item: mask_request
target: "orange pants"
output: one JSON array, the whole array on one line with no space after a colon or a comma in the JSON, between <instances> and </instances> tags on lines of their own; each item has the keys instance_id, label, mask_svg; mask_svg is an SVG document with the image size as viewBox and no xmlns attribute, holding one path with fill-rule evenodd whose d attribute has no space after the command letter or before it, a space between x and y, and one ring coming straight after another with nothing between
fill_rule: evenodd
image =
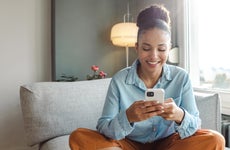
<instances>
[{"instance_id":1,"label":"orange pants","mask_svg":"<svg viewBox=\"0 0 230 150\"><path fill-rule=\"evenodd\" d=\"M164 139L151 143L144 144L127 139L119 140L114 140L107 138L96 131L95 131L88 129L80 128L76 130L70 135L69 142L71 150L95 150L112 147L119 147L123 150L224 150L225 146L225 140L223 136L219 133L215 131L202 129L197 131L195 134L189 137L184 139L180 139L178 133L176 133Z\"/></svg>"}]
</instances>

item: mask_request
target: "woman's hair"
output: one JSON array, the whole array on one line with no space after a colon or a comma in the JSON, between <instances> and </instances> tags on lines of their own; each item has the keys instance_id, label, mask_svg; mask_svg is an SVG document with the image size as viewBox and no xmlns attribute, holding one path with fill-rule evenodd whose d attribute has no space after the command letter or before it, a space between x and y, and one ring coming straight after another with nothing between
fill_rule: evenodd
<instances>
[{"instance_id":1,"label":"woman's hair","mask_svg":"<svg viewBox=\"0 0 230 150\"><path fill-rule=\"evenodd\" d=\"M140 12L137 18L137 26L139 27L138 34L138 38L142 31L154 28L158 28L163 30L171 34L170 28L171 20L170 22L169 12L164 6L156 4L146 8Z\"/></svg>"}]
</instances>

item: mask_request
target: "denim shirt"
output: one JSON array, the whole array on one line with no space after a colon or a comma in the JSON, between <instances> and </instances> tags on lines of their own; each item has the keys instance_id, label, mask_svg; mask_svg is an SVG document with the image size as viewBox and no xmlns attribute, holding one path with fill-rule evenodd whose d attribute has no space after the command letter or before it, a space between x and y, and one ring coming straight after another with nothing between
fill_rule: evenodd
<instances>
[{"instance_id":1,"label":"denim shirt","mask_svg":"<svg viewBox=\"0 0 230 150\"><path fill-rule=\"evenodd\" d=\"M144 100L144 95L146 87L143 81L138 77L137 72L137 67L139 62L140 61L136 60L131 67L126 68L120 71L114 75L110 83L105 102L103 110L102 115L98 120L97 129L100 133L112 139L118 140L126 138L139 142L144 143L152 142L166 137L176 132L178 132L181 138L182 139L190 136L196 132L198 128L200 128L201 123L193 92L193 89L188 75L185 70L178 67L166 64L163 67L163 73L161 77L153 88L163 88L165 91L165 99L171 98L175 101L176 105L183 109L185 113L184 117L180 125L179 125L173 121L168 121L159 116L155 116L146 120L130 124L128 120L126 115L126 111L135 101Z\"/></svg>"}]
</instances>

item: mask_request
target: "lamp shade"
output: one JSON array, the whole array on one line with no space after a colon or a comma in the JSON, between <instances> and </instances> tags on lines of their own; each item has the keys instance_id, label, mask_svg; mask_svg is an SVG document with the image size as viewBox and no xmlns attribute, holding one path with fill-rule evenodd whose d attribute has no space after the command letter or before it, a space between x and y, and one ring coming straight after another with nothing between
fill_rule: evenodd
<instances>
[{"instance_id":1,"label":"lamp shade","mask_svg":"<svg viewBox=\"0 0 230 150\"><path fill-rule=\"evenodd\" d=\"M137 40L137 36L138 28L135 23L127 22L122 22L124 23L119 23L114 25L111 30L111 35L110 37L113 44L117 46L128 47L134 47Z\"/></svg>"}]
</instances>

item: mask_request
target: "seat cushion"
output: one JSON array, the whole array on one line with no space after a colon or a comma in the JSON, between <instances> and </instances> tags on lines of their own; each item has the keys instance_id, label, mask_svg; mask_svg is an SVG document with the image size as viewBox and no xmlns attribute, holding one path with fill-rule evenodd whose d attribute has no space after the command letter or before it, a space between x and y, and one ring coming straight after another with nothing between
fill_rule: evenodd
<instances>
[{"instance_id":1,"label":"seat cushion","mask_svg":"<svg viewBox=\"0 0 230 150\"><path fill-rule=\"evenodd\" d=\"M40 148L40 150L70 150L69 145L69 135L67 135L63 136L57 137L48 141L43 143Z\"/></svg>"}]
</instances>

